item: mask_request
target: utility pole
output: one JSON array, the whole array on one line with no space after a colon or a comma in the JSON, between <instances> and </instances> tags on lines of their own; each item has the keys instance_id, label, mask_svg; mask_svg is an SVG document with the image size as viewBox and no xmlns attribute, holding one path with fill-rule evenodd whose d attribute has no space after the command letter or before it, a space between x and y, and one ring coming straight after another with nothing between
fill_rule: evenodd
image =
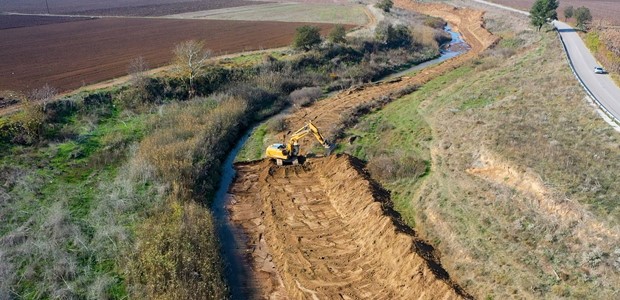
<instances>
[{"instance_id":1,"label":"utility pole","mask_svg":"<svg viewBox=\"0 0 620 300\"><path fill-rule=\"evenodd\" d=\"M50 8L49 10L48 0L45 0L47 9L47 14L50 14Z\"/></svg>"}]
</instances>

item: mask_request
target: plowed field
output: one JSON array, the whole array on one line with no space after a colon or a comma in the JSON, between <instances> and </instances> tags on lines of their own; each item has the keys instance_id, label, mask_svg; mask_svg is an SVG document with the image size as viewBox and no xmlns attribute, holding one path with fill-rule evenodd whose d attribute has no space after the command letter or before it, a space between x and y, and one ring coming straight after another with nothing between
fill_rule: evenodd
<instances>
[{"instance_id":1,"label":"plowed field","mask_svg":"<svg viewBox=\"0 0 620 300\"><path fill-rule=\"evenodd\" d=\"M205 20L188 20L112 18L0 30L0 73L2 77L0 84L0 90L8 89L25 91L48 84L62 91L72 90L81 86L120 76L126 75L130 60L142 55L151 67L157 67L170 62L174 45L189 39L204 40L208 48L219 54L279 47L290 44L296 28L305 23ZM325 33L334 25L317 24Z\"/></svg>"},{"instance_id":2,"label":"plowed field","mask_svg":"<svg viewBox=\"0 0 620 300\"><path fill-rule=\"evenodd\" d=\"M265 299L272 297L298 299L393 299L430 298L457 299L470 297L459 286L452 282L433 253L433 247L416 237L413 231L402 223L397 213L393 211L389 193L372 181L364 170L362 162L350 156L344 155L313 159L302 166L279 167L267 160L257 163L236 165L238 172L232 192L233 201L231 217L234 223L239 224L249 236L248 249L257 267L254 275L257 279L265 276L260 273L270 274L270 279L259 283L260 294L255 297Z\"/></svg>"},{"instance_id":3,"label":"plowed field","mask_svg":"<svg viewBox=\"0 0 620 300\"><path fill-rule=\"evenodd\" d=\"M470 297L453 282L437 260L432 247L416 238L412 230L401 223L398 214L393 211L389 194L370 179L364 170L362 162L347 156L309 159L303 166L278 167L267 161L240 164L236 166L238 174L230 190L232 199L229 208L232 220L238 229L238 241L245 244L248 268L252 270L251 286L256 298L329 299L449 299ZM443 18L461 33L471 48L469 52L423 71L415 76L396 81L370 85L349 90L292 113L287 119L290 128L297 128L310 119L325 131L333 131L345 125L348 120L342 114L361 105L384 101L400 90L424 83L467 62L495 43L498 39L483 28L483 12L469 9L456 9L450 5L433 4L429 5L397 0L396 5L419 12Z\"/></svg>"},{"instance_id":4,"label":"plowed field","mask_svg":"<svg viewBox=\"0 0 620 300\"><path fill-rule=\"evenodd\" d=\"M229 7L260 4L260 2L245 0L151 0L113 0L109 1L91 0L56 0L47 2L49 5L49 12L53 14L66 14L132 16L160 16L177 13L224 8ZM42 0L21 0L17 1L3 1L0 5L0 12L41 13L47 13L46 1Z\"/></svg>"},{"instance_id":5,"label":"plowed field","mask_svg":"<svg viewBox=\"0 0 620 300\"><path fill-rule=\"evenodd\" d=\"M71 17L40 16L22 15L0 15L0 30L15 28L37 26L53 24L80 21L86 20L89 18Z\"/></svg>"}]
</instances>

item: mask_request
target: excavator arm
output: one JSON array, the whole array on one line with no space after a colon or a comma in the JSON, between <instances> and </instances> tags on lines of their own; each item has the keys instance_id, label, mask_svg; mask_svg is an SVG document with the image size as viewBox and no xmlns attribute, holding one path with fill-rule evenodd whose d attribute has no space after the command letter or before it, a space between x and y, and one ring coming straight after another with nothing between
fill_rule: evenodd
<instances>
[{"instance_id":1,"label":"excavator arm","mask_svg":"<svg viewBox=\"0 0 620 300\"><path fill-rule=\"evenodd\" d=\"M291 161L296 162L299 155L299 140L308 134L311 133L324 148L331 149L331 145L325 139L316 126L311 122L307 122L303 127L293 133L286 144L274 144L267 148L266 152L266 156L277 160L278 164L280 164L284 161Z\"/></svg>"},{"instance_id":2,"label":"excavator arm","mask_svg":"<svg viewBox=\"0 0 620 300\"><path fill-rule=\"evenodd\" d=\"M294 146L298 145L298 141L305 136L311 132L317 140L322 146L326 148L330 148L329 144L322 135L316 126L311 122L304 124L306 125L292 134L287 145L287 149L289 153L293 153L292 151Z\"/></svg>"}]
</instances>

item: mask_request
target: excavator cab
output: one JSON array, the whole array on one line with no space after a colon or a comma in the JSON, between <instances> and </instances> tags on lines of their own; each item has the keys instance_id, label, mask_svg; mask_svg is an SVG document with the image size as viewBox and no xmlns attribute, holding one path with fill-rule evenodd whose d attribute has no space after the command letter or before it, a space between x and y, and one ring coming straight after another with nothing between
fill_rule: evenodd
<instances>
[{"instance_id":1,"label":"excavator cab","mask_svg":"<svg viewBox=\"0 0 620 300\"><path fill-rule=\"evenodd\" d=\"M328 155L332 147L324 138L316 126L311 122L307 122L304 126L292 134L289 140L286 144L278 143L270 145L266 150L266 157L274 159L278 165L291 164L295 165L303 162L303 157L300 153L300 146L298 141L311 132L324 148L329 149L327 155Z\"/></svg>"}]
</instances>

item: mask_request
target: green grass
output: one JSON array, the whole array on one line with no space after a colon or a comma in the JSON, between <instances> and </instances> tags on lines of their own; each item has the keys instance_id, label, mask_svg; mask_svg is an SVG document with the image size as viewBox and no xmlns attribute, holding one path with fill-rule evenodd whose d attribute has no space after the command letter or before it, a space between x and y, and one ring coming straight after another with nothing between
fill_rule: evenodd
<instances>
[{"instance_id":1,"label":"green grass","mask_svg":"<svg viewBox=\"0 0 620 300\"><path fill-rule=\"evenodd\" d=\"M341 143L335 151L337 153L346 152L367 161L378 155L386 155L392 157L405 154L411 155L430 164L430 153L429 146L433 138L431 129L419 107L420 103L424 101L429 94L446 84L471 73L473 68L467 67L461 67L429 82L413 93L396 100L377 112L362 118L358 124L344 133L348 137L357 137L351 145ZM416 209L410 200L426 175L419 178L403 178L392 181L382 182L386 188L392 191L392 197L396 210L400 212L404 220L412 227L416 228Z\"/></svg>"},{"instance_id":2,"label":"green grass","mask_svg":"<svg viewBox=\"0 0 620 300\"><path fill-rule=\"evenodd\" d=\"M146 130L148 115L124 115L114 112L110 117L97 120L94 126L88 118L79 119L73 118L64 125L79 133L77 137L59 142L53 142L38 146L29 147L9 145L9 154L0 158L0 167L19 170L16 174L27 174L14 179L16 183L5 191L14 200L11 214L0 226L0 232L3 236L13 232L19 232L19 227L26 226L30 243L40 246L54 244L54 252L42 252L29 244L0 245L7 254L7 258L18 268L15 275L20 279L14 287L16 293L27 299L50 298L63 286L51 278L29 275L31 269L48 270L52 268L73 274L64 279L66 285L71 286L72 294L86 297L90 285L95 284L98 278L112 278L107 285L105 294L112 298L119 299L127 295L121 270L113 260L91 250L89 245L95 234L105 229L91 219L94 210L104 200L102 188L112 184L118 173L119 167L124 163L128 146L142 137ZM75 267L57 265L65 260L74 261ZM26 250L30 255L18 254ZM108 248L115 247L110 240ZM81 242L75 242L73 238L79 238Z\"/></svg>"},{"instance_id":3,"label":"green grass","mask_svg":"<svg viewBox=\"0 0 620 300\"><path fill-rule=\"evenodd\" d=\"M411 155L430 162L430 172L421 178L403 178L382 182L391 193L395 206L404 219L442 252L442 261L448 270L466 290L478 298L506 299L518 295L525 298L608 298L618 292L619 270L614 261L620 258L617 238L602 238L604 230L613 230L618 223L620 210L617 200L620 190L612 183L618 181L617 169L618 159L601 159L620 156L616 143L620 137L594 113L584 100L583 92L574 80L553 34L544 34L528 41L529 33L524 33L490 51L486 56L431 81L415 92L389 104L380 111L362 118L356 126L346 131L345 141L354 136L358 138L351 145L345 144L339 149L371 162L373 158L382 155L393 157ZM517 174L530 173L541 180L555 209L567 200L575 212L584 213L603 229L590 225L577 226L569 221L570 216L538 207L532 195L508 184L510 178L504 176L490 180L470 174L465 171L477 165L481 153L493 155L490 164L505 164ZM505 58L502 49L517 50Z\"/></svg>"},{"instance_id":4,"label":"green grass","mask_svg":"<svg viewBox=\"0 0 620 300\"><path fill-rule=\"evenodd\" d=\"M284 60L289 58L284 52L274 51L264 52L248 54L242 54L234 57L221 59L218 64L223 66L232 68L241 67L253 66L258 65L263 62L264 58L268 55L278 60Z\"/></svg>"},{"instance_id":5,"label":"green grass","mask_svg":"<svg viewBox=\"0 0 620 300\"><path fill-rule=\"evenodd\" d=\"M261 159L263 157L265 149L264 141L268 131L266 123L265 123L255 128L248 139L239 152L235 160L236 161L249 161Z\"/></svg>"}]
</instances>

